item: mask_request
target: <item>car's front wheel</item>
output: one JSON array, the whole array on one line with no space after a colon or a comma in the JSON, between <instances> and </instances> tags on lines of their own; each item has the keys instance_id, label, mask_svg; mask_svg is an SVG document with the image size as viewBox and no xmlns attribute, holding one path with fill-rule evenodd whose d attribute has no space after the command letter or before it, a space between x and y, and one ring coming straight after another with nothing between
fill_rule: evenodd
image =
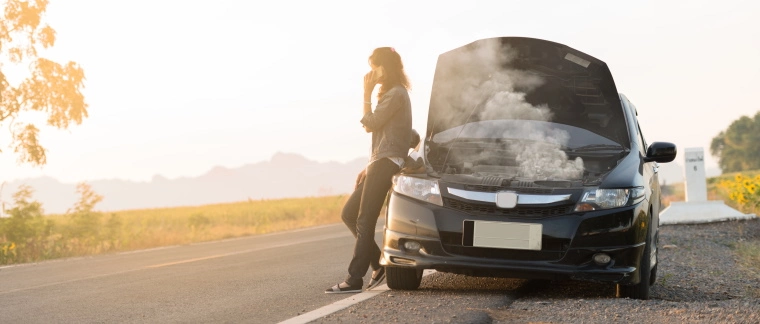
<instances>
[{"instance_id":1,"label":"car's front wheel","mask_svg":"<svg viewBox=\"0 0 760 324\"><path fill-rule=\"evenodd\" d=\"M386 276L387 284L390 289L407 290L414 290L418 288L421 282L422 274L422 270L412 268L392 267L386 267Z\"/></svg>"},{"instance_id":2,"label":"car's front wheel","mask_svg":"<svg viewBox=\"0 0 760 324\"><path fill-rule=\"evenodd\" d=\"M634 299L646 300L649 299L650 287L652 283L651 277L652 273L651 262L653 242L650 241L649 234L652 229L652 225L650 220L647 232L647 239L640 263L640 280L638 284L632 285L617 285L617 297L628 297Z\"/></svg>"}]
</instances>

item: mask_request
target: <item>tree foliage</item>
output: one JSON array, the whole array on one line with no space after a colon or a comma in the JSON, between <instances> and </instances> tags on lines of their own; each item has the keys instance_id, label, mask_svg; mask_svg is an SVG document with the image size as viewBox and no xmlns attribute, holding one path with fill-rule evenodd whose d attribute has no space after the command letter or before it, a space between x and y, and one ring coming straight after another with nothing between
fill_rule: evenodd
<instances>
[{"instance_id":1,"label":"tree foliage","mask_svg":"<svg viewBox=\"0 0 760 324\"><path fill-rule=\"evenodd\" d=\"M36 259L30 255L41 255L42 246L50 235L52 231L53 225L52 220L43 216L43 209L41 204L37 201L33 200L33 189L23 184L13 196L14 201L13 206L10 210L2 210L9 217L4 217L0 218L0 264L7 264L17 262L21 260L26 261L31 261Z\"/></svg>"},{"instance_id":2,"label":"tree foliage","mask_svg":"<svg viewBox=\"0 0 760 324\"><path fill-rule=\"evenodd\" d=\"M726 130L721 132L715 137L712 140L710 148L711 154L717 158L719 162L719 166L723 173L746 171L760 169L760 111L752 118L747 116L743 116L731 124Z\"/></svg>"},{"instance_id":3,"label":"tree foliage","mask_svg":"<svg viewBox=\"0 0 760 324\"><path fill-rule=\"evenodd\" d=\"M6 211L9 217L4 225L4 232L6 239L11 242L24 243L30 238L37 236L40 228L33 225L34 223L39 221L43 216L42 204L32 199L33 191L31 187L25 185L20 187L18 191L13 195L14 205L12 209Z\"/></svg>"},{"instance_id":4,"label":"tree foliage","mask_svg":"<svg viewBox=\"0 0 760 324\"><path fill-rule=\"evenodd\" d=\"M71 236L86 240L97 241L101 223L101 213L94 212L94 206L104 198L94 191L89 184L83 182L78 184L76 190L80 197L73 207L67 213L71 218Z\"/></svg>"},{"instance_id":5,"label":"tree foliage","mask_svg":"<svg viewBox=\"0 0 760 324\"><path fill-rule=\"evenodd\" d=\"M85 78L83 69L75 62L60 64L41 56L42 52L55 44L56 31L42 21L48 4L48 0L6 0L4 6L0 3L3 12L0 21L0 126L7 126L10 131L10 137L0 136L0 148L12 148L17 155L19 163L29 163L33 165L44 165L46 161L46 151L39 141L39 129L34 121L24 120L25 113L39 112L47 116L46 124L61 129L67 129L71 123L80 124L88 115L87 110L88 106L82 93ZM25 67L28 74L19 82L12 84L5 72L11 67Z\"/></svg>"},{"instance_id":6,"label":"tree foliage","mask_svg":"<svg viewBox=\"0 0 760 324\"><path fill-rule=\"evenodd\" d=\"M120 219L113 214L106 222L102 222L103 214L94 210L95 205L104 198L94 191L88 183L79 183L76 190L79 195L79 199L64 217L46 217L41 203L33 199L33 188L23 184L13 196L13 203L10 209L3 208L4 217L0 217L0 265L13 263L28 262L70 256L105 252L115 248L119 243L118 239L113 238L118 236L121 225Z\"/></svg>"}]
</instances>

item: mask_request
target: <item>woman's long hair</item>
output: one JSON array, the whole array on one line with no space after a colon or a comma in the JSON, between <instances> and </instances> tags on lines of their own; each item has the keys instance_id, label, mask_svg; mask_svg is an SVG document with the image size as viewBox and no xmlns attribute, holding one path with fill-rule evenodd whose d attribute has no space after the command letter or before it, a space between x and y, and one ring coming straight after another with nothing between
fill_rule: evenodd
<instances>
[{"instance_id":1,"label":"woman's long hair","mask_svg":"<svg viewBox=\"0 0 760 324\"><path fill-rule=\"evenodd\" d=\"M372 64L383 67L384 71L382 82L382 84L378 93L378 98L382 97L385 93L397 85L401 85L410 90L410 84L404 70L403 64L399 54L391 47L381 47L375 49L369 58L369 62Z\"/></svg>"}]
</instances>

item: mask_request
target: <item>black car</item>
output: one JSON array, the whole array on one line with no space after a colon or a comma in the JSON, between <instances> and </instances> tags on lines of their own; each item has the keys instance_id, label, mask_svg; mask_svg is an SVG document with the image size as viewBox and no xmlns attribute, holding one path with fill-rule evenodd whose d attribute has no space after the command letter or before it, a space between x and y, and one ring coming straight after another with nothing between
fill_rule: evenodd
<instances>
[{"instance_id":1,"label":"black car","mask_svg":"<svg viewBox=\"0 0 760 324\"><path fill-rule=\"evenodd\" d=\"M387 208L382 262L387 268L387 284L392 289L418 289L424 269L477 276L598 281L617 284L619 296L648 299L650 286L655 283L658 260L658 229L661 195L658 179L658 164L672 161L677 153L675 145L667 142L647 143L640 129L635 106L617 90L610 71L604 62L568 46L544 40L518 37L502 37L479 40L439 55L436 67L422 151L426 172L396 175Z\"/></svg>"}]
</instances>

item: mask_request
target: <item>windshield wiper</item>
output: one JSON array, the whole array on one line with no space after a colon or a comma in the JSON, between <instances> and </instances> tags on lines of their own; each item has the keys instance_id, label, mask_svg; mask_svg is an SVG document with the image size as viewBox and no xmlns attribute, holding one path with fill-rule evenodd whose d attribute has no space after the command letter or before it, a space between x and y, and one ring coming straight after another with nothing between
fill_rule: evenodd
<instances>
[{"instance_id":1,"label":"windshield wiper","mask_svg":"<svg viewBox=\"0 0 760 324\"><path fill-rule=\"evenodd\" d=\"M605 144L591 144L572 149L572 152L581 152L602 151L617 150L626 152L629 150L619 145Z\"/></svg>"}]
</instances>

